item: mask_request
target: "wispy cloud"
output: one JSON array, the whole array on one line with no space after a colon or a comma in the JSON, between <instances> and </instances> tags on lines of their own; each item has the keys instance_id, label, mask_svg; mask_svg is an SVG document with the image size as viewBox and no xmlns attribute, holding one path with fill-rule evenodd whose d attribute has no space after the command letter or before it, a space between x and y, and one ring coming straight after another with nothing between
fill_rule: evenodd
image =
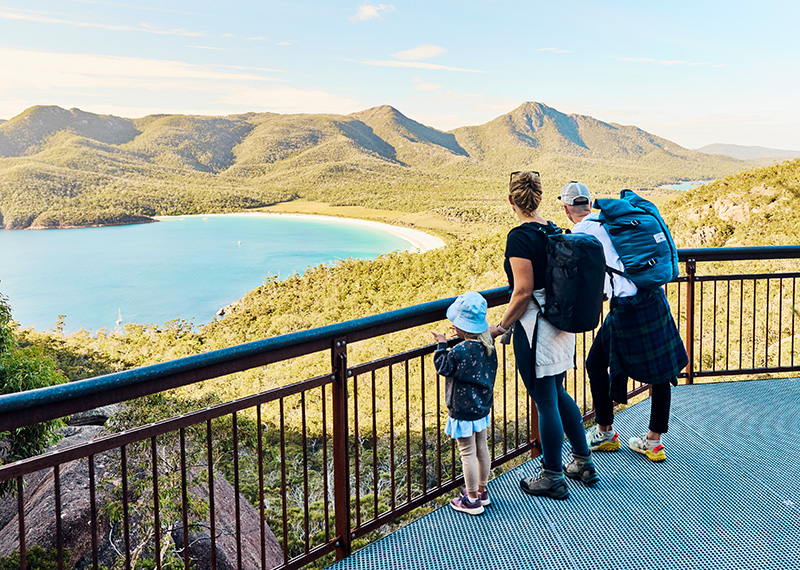
<instances>
[{"instance_id":1,"label":"wispy cloud","mask_svg":"<svg viewBox=\"0 0 800 570\"><path fill-rule=\"evenodd\" d=\"M105 6L117 8L121 8L144 11L163 13L187 15L201 15L198 13L171 9L159 6L146 6L134 4L114 2L101 0L71 0L76 3Z\"/></svg>"},{"instance_id":2,"label":"wispy cloud","mask_svg":"<svg viewBox=\"0 0 800 570\"><path fill-rule=\"evenodd\" d=\"M172 112L221 115L253 111L267 111L283 113L350 113L364 108L363 102L317 87L308 88L292 86L284 79L267 75L280 70L251 67L195 65L179 61L67 53L43 52L0 47L0 116L7 119L33 104L54 104L131 117L141 116L157 112ZM135 106L113 104L122 100L118 95L124 92L135 100Z\"/></svg>"},{"instance_id":3,"label":"wispy cloud","mask_svg":"<svg viewBox=\"0 0 800 570\"><path fill-rule=\"evenodd\" d=\"M424 44L408 50L402 51L392 54L395 59L404 60L417 61L430 59L442 55L447 52L444 47L428 44Z\"/></svg>"},{"instance_id":4,"label":"wispy cloud","mask_svg":"<svg viewBox=\"0 0 800 570\"><path fill-rule=\"evenodd\" d=\"M140 32L152 34L191 37L200 37L206 35L204 31L195 31L184 29L163 29L143 23L136 26L110 24L72 20L64 17L43 12L0 7L0 20L25 21L47 24L64 25L81 28L92 28L123 32Z\"/></svg>"},{"instance_id":5,"label":"wispy cloud","mask_svg":"<svg viewBox=\"0 0 800 570\"><path fill-rule=\"evenodd\" d=\"M239 70L254 71L270 73L285 73L286 70L271 68L267 68L251 66L237 66L228 65L224 66L216 66L225 69Z\"/></svg>"},{"instance_id":6,"label":"wispy cloud","mask_svg":"<svg viewBox=\"0 0 800 570\"><path fill-rule=\"evenodd\" d=\"M207 50L216 51L230 51L226 48L207 46L193 45L189 45L185 47L187 47L193 49Z\"/></svg>"},{"instance_id":7,"label":"wispy cloud","mask_svg":"<svg viewBox=\"0 0 800 570\"><path fill-rule=\"evenodd\" d=\"M251 72L262 69L195 65L177 61L88 54L45 52L0 48L0 59L4 62L0 76L3 84L19 87L27 84L57 89L67 86L71 87L90 84L101 85L106 82L113 83L120 80L192 80L273 82L282 80Z\"/></svg>"},{"instance_id":8,"label":"wispy cloud","mask_svg":"<svg viewBox=\"0 0 800 570\"><path fill-rule=\"evenodd\" d=\"M421 77L415 77L413 80L413 89L418 91L429 92L436 91L443 88L445 86L426 82Z\"/></svg>"},{"instance_id":9,"label":"wispy cloud","mask_svg":"<svg viewBox=\"0 0 800 570\"><path fill-rule=\"evenodd\" d=\"M434 64L422 62L387 60L371 60L369 61L361 61L357 62L365 65L381 67L388 67L405 68L431 70L462 72L473 73L485 73L485 71Z\"/></svg>"},{"instance_id":10,"label":"wispy cloud","mask_svg":"<svg viewBox=\"0 0 800 570\"><path fill-rule=\"evenodd\" d=\"M547 52L563 54L564 53L573 53L572 50L568 50L551 47L547 48L541 48L537 49L537 51L542 52Z\"/></svg>"},{"instance_id":11,"label":"wispy cloud","mask_svg":"<svg viewBox=\"0 0 800 570\"><path fill-rule=\"evenodd\" d=\"M354 23L375 19L381 19L381 14L385 12L390 12L395 10L395 7L391 4L381 4L373 5L365 3L358 7L358 10L356 14L350 18L350 21Z\"/></svg>"},{"instance_id":12,"label":"wispy cloud","mask_svg":"<svg viewBox=\"0 0 800 570\"><path fill-rule=\"evenodd\" d=\"M695 62L683 60L660 60L652 58L642 57L609 56L608 56L606 57L628 63L635 63L654 64L668 66L684 65L691 66L725 67L725 64L715 64L708 62Z\"/></svg>"},{"instance_id":13,"label":"wispy cloud","mask_svg":"<svg viewBox=\"0 0 800 570\"><path fill-rule=\"evenodd\" d=\"M348 60L365 65L379 67L388 67L412 69L419 69L433 71L447 71L471 73L484 73L486 71L444 65L425 62L420 60L430 59L444 54L447 50L443 47L430 44L425 44L410 49L394 53L392 56L395 60L368 60L364 61Z\"/></svg>"}]
</instances>

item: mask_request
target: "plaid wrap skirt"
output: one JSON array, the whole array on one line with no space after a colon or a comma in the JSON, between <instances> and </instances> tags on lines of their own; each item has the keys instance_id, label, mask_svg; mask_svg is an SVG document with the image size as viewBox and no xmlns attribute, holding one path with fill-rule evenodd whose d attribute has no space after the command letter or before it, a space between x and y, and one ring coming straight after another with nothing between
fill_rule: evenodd
<instances>
[{"instance_id":1,"label":"plaid wrap skirt","mask_svg":"<svg viewBox=\"0 0 800 570\"><path fill-rule=\"evenodd\" d=\"M609 356L610 394L613 400L622 403L627 403L627 384L628 378L647 384L656 384L666 382L677 384L677 376L688 363L688 356L669 307L664 291L660 288L654 290L640 289L635 296L611 299L609 312L601 328L600 335L606 352Z\"/></svg>"}]
</instances>

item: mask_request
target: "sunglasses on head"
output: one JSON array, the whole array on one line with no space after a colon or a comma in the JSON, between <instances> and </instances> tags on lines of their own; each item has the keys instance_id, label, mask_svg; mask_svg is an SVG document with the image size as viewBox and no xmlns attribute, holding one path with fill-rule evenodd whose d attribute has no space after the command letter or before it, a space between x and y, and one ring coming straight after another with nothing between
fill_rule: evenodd
<instances>
[{"instance_id":1,"label":"sunglasses on head","mask_svg":"<svg viewBox=\"0 0 800 570\"><path fill-rule=\"evenodd\" d=\"M510 180L514 178L514 176L519 175L525 173L529 173L534 174L539 177L540 177L540 173L537 171L530 170L532 171L517 171L511 172L510 176Z\"/></svg>"}]
</instances>

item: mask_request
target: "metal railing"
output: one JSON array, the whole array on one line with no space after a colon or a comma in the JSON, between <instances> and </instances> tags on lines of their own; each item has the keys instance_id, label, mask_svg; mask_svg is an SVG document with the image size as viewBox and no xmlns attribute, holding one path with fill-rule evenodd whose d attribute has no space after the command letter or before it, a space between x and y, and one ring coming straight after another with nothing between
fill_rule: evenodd
<instances>
[{"instance_id":1,"label":"metal railing","mask_svg":"<svg viewBox=\"0 0 800 570\"><path fill-rule=\"evenodd\" d=\"M157 568L189 567L193 558L205 557L214 569L220 556L226 556L239 568L298 568L345 556L399 518L451 492L463 482L454 442L442 433L447 414L441 379L435 374L430 357L436 345L423 346L364 363L350 364L348 348L356 343L443 320L450 298L409 308L54 387L0 397L0 433L111 403L134 400L133 406L148 405L146 398L178 387L308 355L329 361L329 373L127 430L0 467L0 481L16 481L16 513L5 521L0 515L0 537L16 528L13 544L0 544L0 558L17 549L22 568L33 542L54 553L59 568L119 564L128 569L147 559ZM762 248L691 249L679 251L687 272L665 288L678 324L684 332L690 363L684 375L688 384L703 379L795 372L799 370L796 283L800 273L763 271L740 274L698 275L697 264L749 260L800 259L800 246ZM493 468L502 469L511 461L538 454L537 414L516 375L513 356L500 344L500 361L489 437ZM565 383L587 419L593 416L588 380L581 364L594 335L590 332L577 337L577 366ZM37 535L29 523L35 507L53 529ZM508 301L506 287L483 292L492 308ZM631 396L647 391L647 385L630 381ZM82 486L62 486L62 479L89 482ZM73 538L82 523L84 539ZM41 502L42 488L53 497Z\"/></svg>"}]
</instances>

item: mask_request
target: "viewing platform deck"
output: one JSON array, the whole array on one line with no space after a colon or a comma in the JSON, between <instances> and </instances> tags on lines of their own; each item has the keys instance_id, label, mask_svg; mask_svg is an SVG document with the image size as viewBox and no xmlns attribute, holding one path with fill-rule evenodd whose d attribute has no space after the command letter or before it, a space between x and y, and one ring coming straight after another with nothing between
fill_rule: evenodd
<instances>
[{"instance_id":1,"label":"viewing platform deck","mask_svg":"<svg viewBox=\"0 0 800 570\"><path fill-rule=\"evenodd\" d=\"M540 452L537 412L519 378L512 346L501 345L489 437L492 462L499 476L489 483L492 505L478 518L454 511L446 503L464 485L456 444L443 432L447 416L445 384L433 367L429 330L441 324L454 298L440 299L383 313L194 354L173 360L34 390L0 395L0 434L112 404L142 409L165 398L189 409L160 411L157 421L138 420L70 442L48 452L0 465L0 483L12 492L0 504L0 558L24 569L34 556L48 555L58 570L113 568L291 570L329 566L334 569L464 569L719 570L800 568L800 378L785 378L800 375L800 245L756 248L680 249L684 273L663 287L690 361L674 389L665 463L655 464L627 448L595 456L602 481L593 489L571 481L568 501L529 497L519 490L519 479L537 473L539 460L523 462ZM564 386L588 421L595 416L584 360L595 332L576 335L576 369L568 372ZM181 401L172 393L207 381L242 387L231 398L211 405ZM646 400L622 410L614 423L624 442L647 429L650 406ZM510 298L507 286L481 291L489 306L500 311ZM399 523L437 504L444 506L386 536ZM628 393L631 399L647 392L648 385L631 380Z\"/></svg>"},{"instance_id":2,"label":"viewing platform deck","mask_svg":"<svg viewBox=\"0 0 800 570\"><path fill-rule=\"evenodd\" d=\"M563 501L528 496L519 489L519 479L537 473L539 460L532 460L490 481L489 487L492 503L481 516L470 516L445 506L358 551L329 568L336 570L367 569L465 569L508 570L529 569L580 570L800 569L800 485L798 453L800 438L800 378L675 386L668 433L664 438L668 459L658 465L624 446L616 452L594 454L602 481L593 489L569 480L570 498ZM649 398L618 413L614 424L624 442L646 429L650 407Z\"/></svg>"}]
</instances>

